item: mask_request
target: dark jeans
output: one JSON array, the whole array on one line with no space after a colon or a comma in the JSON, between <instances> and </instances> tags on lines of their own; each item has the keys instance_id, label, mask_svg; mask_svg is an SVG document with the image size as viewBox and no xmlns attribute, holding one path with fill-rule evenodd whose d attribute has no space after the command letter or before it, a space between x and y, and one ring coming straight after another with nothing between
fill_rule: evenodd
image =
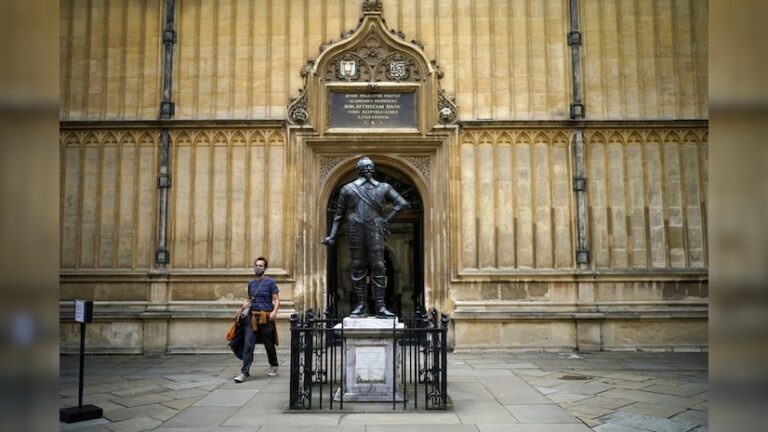
<instances>
[{"instance_id":1,"label":"dark jeans","mask_svg":"<svg viewBox=\"0 0 768 432\"><path fill-rule=\"evenodd\" d=\"M248 312L243 323L245 335L245 339L243 351L243 361L241 369L241 373L248 374L253 361L254 350L257 336L257 332L252 331L251 321L252 315ZM267 323L258 325L260 336L264 344L270 366L278 366L276 351L274 341L274 321L268 321Z\"/></svg>"}]
</instances>

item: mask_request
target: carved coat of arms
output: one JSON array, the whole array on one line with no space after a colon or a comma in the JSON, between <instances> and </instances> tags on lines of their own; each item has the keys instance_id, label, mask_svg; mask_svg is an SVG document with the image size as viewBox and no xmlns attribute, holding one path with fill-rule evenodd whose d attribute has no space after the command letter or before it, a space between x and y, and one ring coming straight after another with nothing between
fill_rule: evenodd
<instances>
[{"instance_id":1,"label":"carved coat of arms","mask_svg":"<svg viewBox=\"0 0 768 432\"><path fill-rule=\"evenodd\" d=\"M394 60L389 63L389 67L388 74L390 79L402 79L408 77L408 69L407 62L403 60Z\"/></svg>"},{"instance_id":2,"label":"carved coat of arms","mask_svg":"<svg viewBox=\"0 0 768 432\"><path fill-rule=\"evenodd\" d=\"M343 78L347 78L347 79L355 77L357 73L357 62L353 58L349 60L341 60L339 63L339 75Z\"/></svg>"}]
</instances>

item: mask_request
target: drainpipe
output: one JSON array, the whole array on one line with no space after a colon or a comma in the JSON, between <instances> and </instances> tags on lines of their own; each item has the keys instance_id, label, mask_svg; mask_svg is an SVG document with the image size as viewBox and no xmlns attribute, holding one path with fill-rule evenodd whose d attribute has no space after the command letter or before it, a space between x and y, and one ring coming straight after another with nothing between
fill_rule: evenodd
<instances>
[{"instance_id":1,"label":"drainpipe","mask_svg":"<svg viewBox=\"0 0 768 432\"><path fill-rule=\"evenodd\" d=\"M161 142L159 155L158 186L159 191L157 237L157 245L155 259L156 268L165 269L169 261L169 253L167 241L168 211L168 195L171 184L171 179L169 165L169 155L170 141L168 128L164 126L161 130ZM174 44L176 43L176 33L174 29L174 0L166 0L165 27L163 33L164 54L163 69L162 99L160 107L160 120L170 120L175 112L175 105L171 100L172 73L173 69L172 64Z\"/></svg>"},{"instance_id":2,"label":"drainpipe","mask_svg":"<svg viewBox=\"0 0 768 432\"><path fill-rule=\"evenodd\" d=\"M577 229L576 242L576 262L579 268L586 268L589 262L589 247L587 233L587 216L586 187L587 183L585 171L585 149L583 129L579 127L574 130L572 142L573 148L573 162L574 168L573 187L576 197L576 225ZM581 35L579 21L579 0L570 0L570 30L568 34L568 43L571 48L572 80L573 84L573 99L570 105L570 120L583 120L585 116L585 109L583 101L581 63L580 55L581 41Z\"/></svg>"}]
</instances>

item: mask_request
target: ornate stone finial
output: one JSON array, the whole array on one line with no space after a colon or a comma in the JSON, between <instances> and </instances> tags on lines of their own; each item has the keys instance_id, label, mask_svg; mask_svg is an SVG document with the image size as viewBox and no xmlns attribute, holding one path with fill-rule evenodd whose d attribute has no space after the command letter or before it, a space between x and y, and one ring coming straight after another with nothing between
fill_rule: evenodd
<instances>
[{"instance_id":1,"label":"ornate stone finial","mask_svg":"<svg viewBox=\"0 0 768 432\"><path fill-rule=\"evenodd\" d=\"M381 13L383 10L382 0L363 0L363 13L367 13L374 12Z\"/></svg>"},{"instance_id":2,"label":"ornate stone finial","mask_svg":"<svg viewBox=\"0 0 768 432\"><path fill-rule=\"evenodd\" d=\"M450 99L447 96L442 88L438 88L438 121L443 124L449 124L454 122L457 117L456 112L456 106L454 102Z\"/></svg>"},{"instance_id":3,"label":"ornate stone finial","mask_svg":"<svg viewBox=\"0 0 768 432\"><path fill-rule=\"evenodd\" d=\"M303 125L309 120L308 93L306 88L303 88L300 96L289 104L289 120L296 124Z\"/></svg>"},{"instance_id":4,"label":"ornate stone finial","mask_svg":"<svg viewBox=\"0 0 768 432\"><path fill-rule=\"evenodd\" d=\"M436 76L438 80L441 80L444 76L444 72L440 66L436 63L436 60L431 60L431 63L435 71Z\"/></svg>"},{"instance_id":5,"label":"ornate stone finial","mask_svg":"<svg viewBox=\"0 0 768 432\"><path fill-rule=\"evenodd\" d=\"M314 60L309 60L302 69L300 73L300 76L306 80L307 78L311 73L312 69L314 65Z\"/></svg>"}]
</instances>

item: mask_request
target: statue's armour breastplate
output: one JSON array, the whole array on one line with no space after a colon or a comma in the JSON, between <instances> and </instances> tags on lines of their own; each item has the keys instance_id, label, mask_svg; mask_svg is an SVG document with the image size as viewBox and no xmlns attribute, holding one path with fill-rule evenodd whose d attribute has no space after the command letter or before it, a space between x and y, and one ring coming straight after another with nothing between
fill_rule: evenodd
<instances>
[{"instance_id":1,"label":"statue's armour breastplate","mask_svg":"<svg viewBox=\"0 0 768 432\"><path fill-rule=\"evenodd\" d=\"M371 222L378 218L382 218L385 216L379 212L384 208L386 196L386 187L383 183L375 186L367 182L359 186L353 185L352 187L357 189L357 192L353 190L350 191L350 201L351 205L349 217L350 221L365 222ZM360 195L367 196L370 200L363 199Z\"/></svg>"}]
</instances>

